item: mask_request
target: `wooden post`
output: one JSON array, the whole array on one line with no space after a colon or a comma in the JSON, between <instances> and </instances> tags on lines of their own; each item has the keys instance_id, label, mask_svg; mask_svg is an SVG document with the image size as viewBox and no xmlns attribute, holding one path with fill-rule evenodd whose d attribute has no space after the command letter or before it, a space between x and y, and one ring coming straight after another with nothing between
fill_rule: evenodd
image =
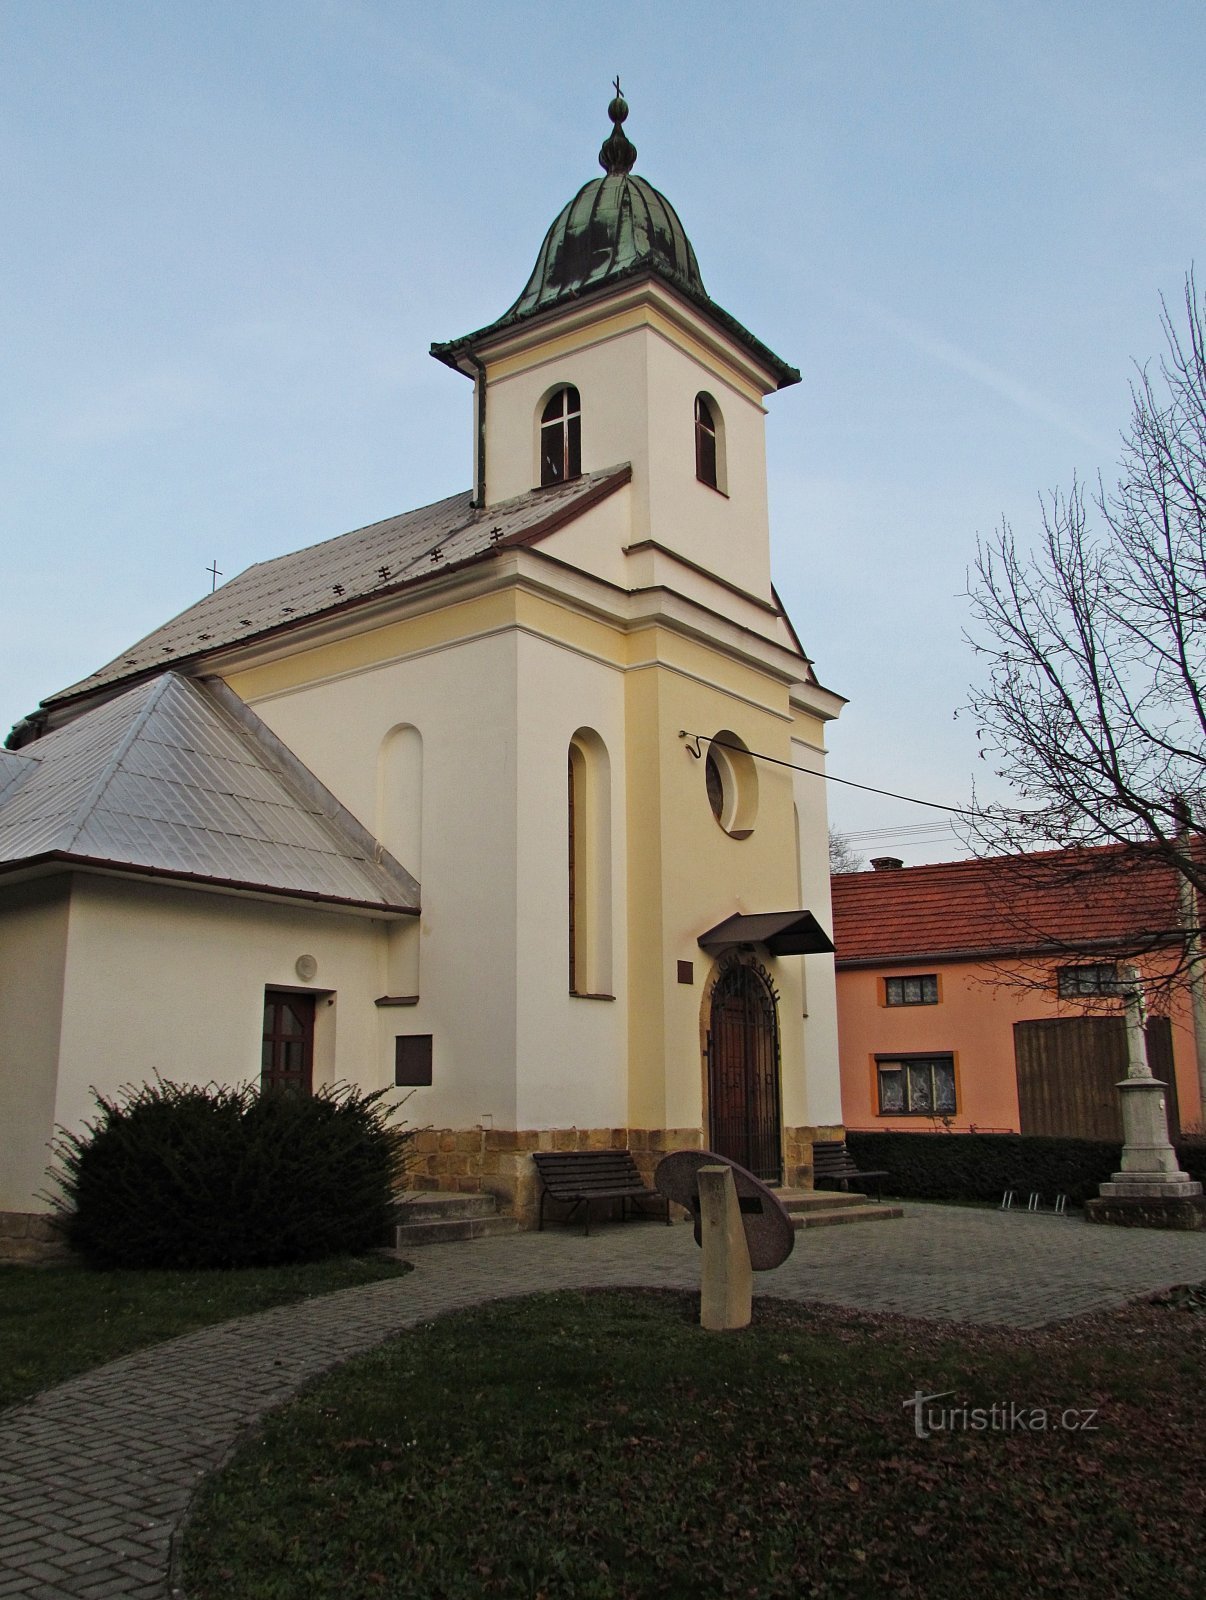
<instances>
[{"instance_id":1,"label":"wooden post","mask_svg":"<svg viewBox=\"0 0 1206 1600\"><path fill-rule=\"evenodd\" d=\"M752 1266L732 1170L728 1165L700 1167L697 1174L701 1224L702 1274L700 1319L702 1327L711 1331L735 1330L748 1326L752 1316Z\"/></svg>"}]
</instances>

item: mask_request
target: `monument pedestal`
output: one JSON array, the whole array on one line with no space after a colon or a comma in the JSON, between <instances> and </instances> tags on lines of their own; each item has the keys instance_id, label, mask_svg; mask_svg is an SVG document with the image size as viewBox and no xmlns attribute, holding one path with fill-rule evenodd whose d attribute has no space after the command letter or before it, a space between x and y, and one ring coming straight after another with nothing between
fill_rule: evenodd
<instances>
[{"instance_id":1,"label":"monument pedestal","mask_svg":"<svg viewBox=\"0 0 1206 1600\"><path fill-rule=\"evenodd\" d=\"M1125 1138L1121 1169L1099 1187L1099 1198L1086 1202L1085 1212L1088 1221L1125 1226L1191 1230L1206 1229L1206 1204L1201 1185L1179 1169L1177 1156L1167 1136L1166 1085L1152 1076L1130 1076L1119 1084Z\"/></svg>"}]
</instances>

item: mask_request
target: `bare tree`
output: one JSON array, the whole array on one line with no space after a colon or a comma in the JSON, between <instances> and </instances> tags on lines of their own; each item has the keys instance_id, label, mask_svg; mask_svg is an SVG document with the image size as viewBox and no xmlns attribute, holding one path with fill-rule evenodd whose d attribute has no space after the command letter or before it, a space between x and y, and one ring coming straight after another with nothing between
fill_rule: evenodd
<instances>
[{"instance_id":1,"label":"bare tree","mask_svg":"<svg viewBox=\"0 0 1206 1600\"><path fill-rule=\"evenodd\" d=\"M828 833L829 866L831 874L846 874L862 871L864 864L862 856L855 850L847 836L830 827Z\"/></svg>"},{"instance_id":2,"label":"bare tree","mask_svg":"<svg viewBox=\"0 0 1206 1600\"><path fill-rule=\"evenodd\" d=\"M1042 537L1033 553L1019 547L1008 525L980 548L969 592L975 624L969 638L987 672L970 700L985 756L1021 803L978 806L970 826L977 849L986 855L1113 843L1119 850L1084 857L1083 869L1116 871L1129 859L1162 860L1198 892L1206 888L1203 818L1206 813L1206 313L1191 272L1185 281L1183 326L1161 305L1166 349L1156 371L1141 367L1132 386L1133 412L1123 442L1117 484L1088 494L1079 482L1042 500Z\"/></svg>"}]
</instances>

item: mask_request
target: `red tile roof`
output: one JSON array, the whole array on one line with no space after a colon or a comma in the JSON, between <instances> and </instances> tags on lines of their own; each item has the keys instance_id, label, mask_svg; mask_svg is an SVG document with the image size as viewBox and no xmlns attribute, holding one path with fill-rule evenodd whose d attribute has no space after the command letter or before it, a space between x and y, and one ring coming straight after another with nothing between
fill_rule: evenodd
<instances>
[{"instance_id":1,"label":"red tile roof","mask_svg":"<svg viewBox=\"0 0 1206 1600\"><path fill-rule=\"evenodd\" d=\"M1144 948L1169 942L1178 935L1177 878L1170 868L1160 863L1125 857L1115 848L945 863L832 876L832 894L836 963L839 968L1074 950Z\"/></svg>"}]
</instances>

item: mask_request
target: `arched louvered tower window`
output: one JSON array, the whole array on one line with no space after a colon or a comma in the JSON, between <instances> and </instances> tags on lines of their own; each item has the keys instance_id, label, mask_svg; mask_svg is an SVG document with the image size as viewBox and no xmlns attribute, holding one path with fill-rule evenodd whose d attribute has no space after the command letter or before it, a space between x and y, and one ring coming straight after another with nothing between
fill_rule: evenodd
<instances>
[{"instance_id":1,"label":"arched louvered tower window","mask_svg":"<svg viewBox=\"0 0 1206 1600\"><path fill-rule=\"evenodd\" d=\"M540 426L540 486L548 486L581 476L581 409L579 392L574 386L562 386L549 398L542 411Z\"/></svg>"},{"instance_id":2,"label":"arched louvered tower window","mask_svg":"<svg viewBox=\"0 0 1206 1600\"><path fill-rule=\"evenodd\" d=\"M695 434L696 476L702 482L714 488L719 487L718 476L718 443L717 426L713 407L706 396L700 392L695 398Z\"/></svg>"}]
</instances>

